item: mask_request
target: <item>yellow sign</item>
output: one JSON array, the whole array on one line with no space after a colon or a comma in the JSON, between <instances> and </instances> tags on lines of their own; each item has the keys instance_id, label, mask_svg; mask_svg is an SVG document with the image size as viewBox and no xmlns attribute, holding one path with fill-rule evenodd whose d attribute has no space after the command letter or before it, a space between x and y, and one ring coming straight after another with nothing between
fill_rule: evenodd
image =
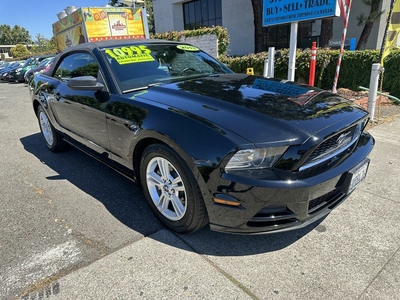
<instances>
[{"instance_id":1,"label":"yellow sign","mask_svg":"<svg viewBox=\"0 0 400 300\"><path fill-rule=\"evenodd\" d=\"M86 18L85 23L87 33L89 41L97 41L114 39L120 40L136 38L145 38L145 32L142 15L142 9L138 9L134 13L132 9L124 8L81 8L84 10L90 10L91 19Z\"/></svg>"},{"instance_id":2,"label":"yellow sign","mask_svg":"<svg viewBox=\"0 0 400 300\"><path fill-rule=\"evenodd\" d=\"M177 48L182 50L189 51L199 51L199 48L189 45L178 45Z\"/></svg>"},{"instance_id":3,"label":"yellow sign","mask_svg":"<svg viewBox=\"0 0 400 300\"><path fill-rule=\"evenodd\" d=\"M77 25L75 26L70 28L63 31L56 35L55 36L55 40L58 50L61 51L66 48L77 45L83 43L87 42L86 41L83 30L82 25Z\"/></svg>"},{"instance_id":4,"label":"yellow sign","mask_svg":"<svg viewBox=\"0 0 400 300\"><path fill-rule=\"evenodd\" d=\"M107 40L124 40L146 38L146 30L145 23L147 20L142 8L101 7L83 7L53 24L53 32L59 51L61 51L67 47L76 45L83 42L93 42Z\"/></svg>"},{"instance_id":5,"label":"yellow sign","mask_svg":"<svg viewBox=\"0 0 400 300\"><path fill-rule=\"evenodd\" d=\"M83 21L82 11L79 9L72 13L72 14L65 17L59 21L58 21L52 25L53 29L53 34L56 34L66 29L70 29L70 28L82 23Z\"/></svg>"},{"instance_id":6,"label":"yellow sign","mask_svg":"<svg viewBox=\"0 0 400 300\"><path fill-rule=\"evenodd\" d=\"M396 44L398 37L400 33L400 0L396 0L394 4L391 19L391 21L389 25L387 36L380 64L383 66L384 58L390 54L391 50Z\"/></svg>"},{"instance_id":7,"label":"yellow sign","mask_svg":"<svg viewBox=\"0 0 400 300\"><path fill-rule=\"evenodd\" d=\"M246 74L249 75L254 75L254 68L247 68L246 70Z\"/></svg>"},{"instance_id":8,"label":"yellow sign","mask_svg":"<svg viewBox=\"0 0 400 300\"><path fill-rule=\"evenodd\" d=\"M155 60L151 55L151 50L144 45L138 45L140 46L120 47L121 48L105 49L105 53L116 60L120 64L127 64L143 62L150 62Z\"/></svg>"}]
</instances>

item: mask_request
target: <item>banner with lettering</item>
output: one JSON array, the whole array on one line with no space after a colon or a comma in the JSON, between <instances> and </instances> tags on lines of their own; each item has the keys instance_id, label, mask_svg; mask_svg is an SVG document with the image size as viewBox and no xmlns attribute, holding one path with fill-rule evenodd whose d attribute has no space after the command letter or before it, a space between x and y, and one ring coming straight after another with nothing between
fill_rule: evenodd
<instances>
[{"instance_id":1,"label":"banner with lettering","mask_svg":"<svg viewBox=\"0 0 400 300\"><path fill-rule=\"evenodd\" d=\"M329 17L339 16L340 12L337 0L304 0L300 1L292 0L264 0L263 5L263 26L269 26L302 21L318 19Z\"/></svg>"}]
</instances>

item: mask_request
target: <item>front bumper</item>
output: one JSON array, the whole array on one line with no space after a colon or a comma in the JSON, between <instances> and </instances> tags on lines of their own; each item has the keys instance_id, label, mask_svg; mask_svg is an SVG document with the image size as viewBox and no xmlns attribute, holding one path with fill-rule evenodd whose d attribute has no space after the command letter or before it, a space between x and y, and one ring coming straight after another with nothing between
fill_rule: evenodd
<instances>
[{"instance_id":1,"label":"front bumper","mask_svg":"<svg viewBox=\"0 0 400 300\"><path fill-rule=\"evenodd\" d=\"M5 74L0 75L0 80L3 81L8 81L8 73L3 73Z\"/></svg>"},{"instance_id":2,"label":"front bumper","mask_svg":"<svg viewBox=\"0 0 400 300\"><path fill-rule=\"evenodd\" d=\"M251 183L250 179L242 180L230 174L222 174L217 186L211 189L214 197L225 197L240 202L240 206L235 207L213 203L207 207L210 221L210 228L215 231L219 231L228 233L253 234L288 231L304 227L322 218L347 198L352 191L349 186L352 175L351 170L357 170L369 163L368 155L373 148L374 140L369 134L363 134L355 151L345 160L338 165L315 176L293 181L273 180L255 180Z\"/></svg>"},{"instance_id":3,"label":"front bumper","mask_svg":"<svg viewBox=\"0 0 400 300\"><path fill-rule=\"evenodd\" d=\"M10 73L8 78L9 82L23 82L24 80L24 73L22 72L17 73L13 72Z\"/></svg>"}]
</instances>

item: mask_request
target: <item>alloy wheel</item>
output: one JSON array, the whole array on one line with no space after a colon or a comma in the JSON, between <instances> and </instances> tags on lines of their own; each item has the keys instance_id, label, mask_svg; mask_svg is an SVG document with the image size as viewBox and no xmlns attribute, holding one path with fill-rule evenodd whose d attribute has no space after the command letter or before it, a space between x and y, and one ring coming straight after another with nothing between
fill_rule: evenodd
<instances>
[{"instance_id":1,"label":"alloy wheel","mask_svg":"<svg viewBox=\"0 0 400 300\"><path fill-rule=\"evenodd\" d=\"M53 145L54 139L54 137L50 122L46 114L42 111L41 111L39 115L39 120L43 135L46 141L49 145Z\"/></svg>"},{"instance_id":2,"label":"alloy wheel","mask_svg":"<svg viewBox=\"0 0 400 300\"><path fill-rule=\"evenodd\" d=\"M176 221L182 219L186 212L187 208L187 193L181 176L174 166L167 159L160 157L156 157L151 159L146 168L146 178L148 190L153 203L163 216L172 221Z\"/></svg>"}]
</instances>

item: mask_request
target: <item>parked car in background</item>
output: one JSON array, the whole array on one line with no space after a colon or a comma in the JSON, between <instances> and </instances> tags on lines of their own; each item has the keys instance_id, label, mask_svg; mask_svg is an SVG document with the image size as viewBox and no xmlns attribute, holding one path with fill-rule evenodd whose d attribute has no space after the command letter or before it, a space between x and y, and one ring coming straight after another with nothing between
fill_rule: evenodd
<instances>
[{"instance_id":1,"label":"parked car in background","mask_svg":"<svg viewBox=\"0 0 400 300\"><path fill-rule=\"evenodd\" d=\"M51 65L54 59L54 57L48 57L41 61L38 66L30 69L25 73L24 78L25 83L29 83L30 81L36 73L46 70L46 68L50 68Z\"/></svg>"},{"instance_id":2,"label":"parked car in background","mask_svg":"<svg viewBox=\"0 0 400 300\"><path fill-rule=\"evenodd\" d=\"M121 172L140 185L153 212L166 226L177 232L184 233L192 232L207 224L215 231L250 234L285 231L302 227L323 217L346 199L366 176L369 163L368 156L374 145L374 138L364 130L369 120L369 113L353 102L336 94L313 87L283 80L234 73L222 64L196 47L183 43L159 40L122 40L81 44L65 50L56 57L49 71L35 76L30 84L33 111L37 116L43 139L48 149L55 152L63 150L66 142L73 145Z\"/></svg>"},{"instance_id":3,"label":"parked car in background","mask_svg":"<svg viewBox=\"0 0 400 300\"><path fill-rule=\"evenodd\" d=\"M18 68L22 66L24 62L25 61L17 61L10 63L9 66L1 70L0 71L0 80L3 81L9 81L9 75L10 71Z\"/></svg>"},{"instance_id":4,"label":"parked car in background","mask_svg":"<svg viewBox=\"0 0 400 300\"><path fill-rule=\"evenodd\" d=\"M9 64L9 62L7 61L0 61L0 70L8 66Z\"/></svg>"},{"instance_id":5,"label":"parked car in background","mask_svg":"<svg viewBox=\"0 0 400 300\"><path fill-rule=\"evenodd\" d=\"M26 72L32 68L36 67L41 61L49 57L54 57L54 55L39 55L41 56L36 56L28 58L23 65L19 68L10 71L9 76L9 81L12 82L23 82L25 81L24 76Z\"/></svg>"}]
</instances>

